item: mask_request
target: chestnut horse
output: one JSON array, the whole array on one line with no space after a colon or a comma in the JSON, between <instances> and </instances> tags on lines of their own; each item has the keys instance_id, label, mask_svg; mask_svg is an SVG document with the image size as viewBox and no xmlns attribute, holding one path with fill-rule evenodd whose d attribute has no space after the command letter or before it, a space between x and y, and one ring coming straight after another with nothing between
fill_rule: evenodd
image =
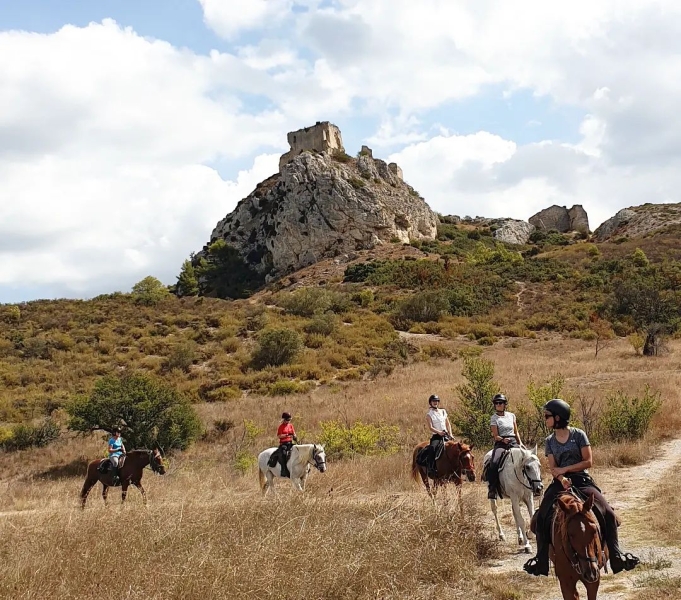
<instances>
[{"instance_id":1,"label":"chestnut horse","mask_svg":"<svg viewBox=\"0 0 681 600\"><path fill-rule=\"evenodd\" d=\"M163 475L166 471L161 452L158 448L153 450L134 450L127 453L123 466L118 469L119 483L122 490L122 502L125 502L128 488L131 483L140 490L145 506L147 502L146 493L141 483L144 468L149 465L154 472ZM100 473L98 469L101 463L109 459L104 458L95 460L89 463L85 482L81 491L81 506L84 510L88 495L94 485L99 481L103 486L102 497L106 505L109 486L114 486L113 477L111 470L104 474Z\"/></svg>"},{"instance_id":2,"label":"chestnut horse","mask_svg":"<svg viewBox=\"0 0 681 600\"><path fill-rule=\"evenodd\" d=\"M420 450L428 446L429 442L422 442L416 446L413 453L412 470L412 476L417 482L420 477L430 496L434 497L437 488L453 481L459 491L462 484L462 476L466 474L468 481L475 482L475 472L474 459L471 451L473 446L459 442L447 441L441 455L436 462L437 476L433 481L433 489L431 490L426 467L417 464L416 460Z\"/></svg>"},{"instance_id":3,"label":"chestnut horse","mask_svg":"<svg viewBox=\"0 0 681 600\"><path fill-rule=\"evenodd\" d=\"M600 569L604 567L608 558L608 553L597 517L592 510L594 501L593 495L589 495L586 501L582 502L570 493L564 493L557 497L551 533L552 537L550 552L550 557L555 566L555 573L559 581L564 600L579 600L579 595L576 588L578 580L582 582L586 588L588 600L596 600L600 582Z\"/></svg>"}]
</instances>

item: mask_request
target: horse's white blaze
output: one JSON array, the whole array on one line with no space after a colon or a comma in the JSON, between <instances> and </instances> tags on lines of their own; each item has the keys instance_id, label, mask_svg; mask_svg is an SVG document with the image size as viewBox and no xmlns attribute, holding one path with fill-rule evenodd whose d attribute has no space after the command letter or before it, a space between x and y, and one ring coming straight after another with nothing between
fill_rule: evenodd
<instances>
[{"instance_id":1,"label":"horse's white blaze","mask_svg":"<svg viewBox=\"0 0 681 600\"><path fill-rule=\"evenodd\" d=\"M292 486L300 492L304 491L307 478L313 466L321 465L320 471L326 471L326 459L323 446L318 444L302 444L292 446L288 467ZM274 477L281 478L281 467L278 462L274 467L269 467L268 462L276 448L268 448L259 454L258 463L261 481L264 474L265 482L261 489L264 495L269 490L276 494L274 486Z\"/></svg>"},{"instance_id":2,"label":"horse's white blaze","mask_svg":"<svg viewBox=\"0 0 681 600\"><path fill-rule=\"evenodd\" d=\"M518 541L519 545L523 545L526 552L530 551L530 545L524 519L521 512L521 502L525 505L531 519L534 513L534 500L532 486L529 479L541 481L541 474L540 463L536 453L537 445L532 450L517 448L510 449L510 454L499 472L499 479L504 498L509 498L511 502L513 515L517 529ZM491 500L491 509L493 513L499 539L505 539L497 513L497 500ZM483 462L483 467L491 460L492 450L485 455Z\"/></svg>"}]
</instances>

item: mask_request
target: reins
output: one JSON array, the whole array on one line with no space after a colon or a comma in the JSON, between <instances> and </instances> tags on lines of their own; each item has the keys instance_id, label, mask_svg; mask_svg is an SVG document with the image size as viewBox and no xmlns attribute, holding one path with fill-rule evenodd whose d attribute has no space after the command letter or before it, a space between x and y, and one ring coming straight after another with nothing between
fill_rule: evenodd
<instances>
[{"instance_id":1,"label":"reins","mask_svg":"<svg viewBox=\"0 0 681 600\"><path fill-rule=\"evenodd\" d=\"M513 471L516 478L522 486L530 491L534 492L533 483L541 483L541 479L533 479L529 477L524 468L522 470L523 476L530 484L529 486L524 483L518 476L517 471L515 467L515 462L513 456L512 449L509 449L509 453L511 458L511 462L513 465Z\"/></svg>"}]
</instances>

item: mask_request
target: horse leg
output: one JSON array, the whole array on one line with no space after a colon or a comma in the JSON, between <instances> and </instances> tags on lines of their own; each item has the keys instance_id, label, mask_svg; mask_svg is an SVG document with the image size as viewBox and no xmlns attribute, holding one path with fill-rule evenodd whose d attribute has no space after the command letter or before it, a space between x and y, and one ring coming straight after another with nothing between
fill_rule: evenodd
<instances>
[{"instance_id":1,"label":"horse leg","mask_svg":"<svg viewBox=\"0 0 681 600\"><path fill-rule=\"evenodd\" d=\"M564 600L579 600L579 595L577 589L577 578L571 575L571 574L562 578L558 577L560 585L562 595Z\"/></svg>"},{"instance_id":2,"label":"horse leg","mask_svg":"<svg viewBox=\"0 0 681 600\"><path fill-rule=\"evenodd\" d=\"M534 515L534 498L532 493L526 493L524 497L524 502L529 514L529 519L528 523L531 523L532 518ZM528 525L526 533L528 540L532 538L534 535L531 530L531 527Z\"/></svg>"},{"instance_id":3,"label":"horse leg","mask_svg":"<svg viewBox=\"0 0 681 600\"><path fill-rule=\"evenodd\" d=\"M129 485L129 481L125 480L127 481L122 482L121 489L122 487L122 504L125 503L126 498L127 496L127 492Z\"/></svg>"},{"instance_id":4,"label":"horse leg","mask_svg":"<svg viewBox=\"0 0 681 600\"><path fill-rule=\"evenodd\" d=\"M492 512L494 516L498 536L500 541L505 541L505 536L502 529L498 516L497 509L497 499L490 499L490 503Z\"/></svg>"},{"instance_id":5,"label":"horse leg","mask_svg":"<svg viewBox=\"0 0 681 600\"><path fill-rule=\"evenodd\" d=\"M107 505L107 498L109 486L103 483L102 484L103 488L102 492L102 496L105 506Z\"/></svg>"},{"instance_id":6,"label":"horse leg","mask_svg":"<svg viewBox=\"0 0 681 600\"><path fill-rule=\"evenodd\" d=\"M600 583L600 579L593 583L587 584L585 585L587 592L587 600L597 600L597 595L599 588Z\"/></svg>"},{"instance_id":7,"label":"horse leg","mask_svg":"<svg viewBox=\"0 0 681 600\"><path fill-rule=\"evenodd\" d=\"M265 496L267 492L271 490L272 494L276 497L276 492L274 484L274 478L273 474L271 470L268 470L266 474L266 481L267 481L264 493Z\"/></svg>"},{"instance_id":8,"label":"horse leg","mask_svg":"<svg viewBox=\"0 0 681 600\"><path fill-rule=\"evenodd\" d=\"M138 482L133 482L133 486L134 485L138 488L141 493L143 500L144 505L147 506L147 496L145 491L141 483L141 481L136 481Z\"/></svg>"},{"instance_id":9,"label":"horse leg","mask_svg":"<svg viewBox=\"0 0 681 600\"><path fill-rule=\"evenodd\" d=\"M431 489L430 483L428 478L427 473L423 467L419 467L419 473L421 477L423 483L427 491L428 495L432 498L434 498L434 494Z\"/></svg>"},{"instance_id":10,"label":"horse leg","mask_svg":"<svg viewBox=\"0 0 681 600\"><path fill-rule=\"evenodd\" d=\"M525 531L525 523L522 514L520 504L520 499L516 496L511 497L512 510L517 530L518 540L518 544L524 546L525 553L530 553L531 547Z\"/></svg>"},{"instance_id":11,"label":"horse leg","mask_svg":"<svg viewBox=\"0 0 681 600\"><path fill-rule=\"evenodd\" d=\"M97 483L97 479L86 478L80 494L81 500L81 508L84 509L86 502L88 496L93 486Z\"/></svg>"}]
</instances>

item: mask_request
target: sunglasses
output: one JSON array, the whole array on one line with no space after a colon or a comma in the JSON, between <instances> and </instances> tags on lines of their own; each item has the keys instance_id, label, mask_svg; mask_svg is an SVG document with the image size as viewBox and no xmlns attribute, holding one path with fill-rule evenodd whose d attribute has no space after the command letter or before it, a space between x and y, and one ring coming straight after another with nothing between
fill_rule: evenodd
<instances>
[{"instance_id":1,"label":"sunglasses","mask_svg":"<svg viewBox=\"0 0 681 600\"><path fill-rule=\"evenodd\" d=\"M504 405L507 403L503 401L496 401L495 400L494 405Z\"/></svg>"},{"instance_id":2,"label":"sunglasses","mask_svg":"<svg viewBox=\"0 0 681 600\"><path fill-rule=\"evenodd\" d=\"M555 416L551 414L544 414L544 419L546 420L550 418L552 418Z\"/></svg>"}]
</instances>

